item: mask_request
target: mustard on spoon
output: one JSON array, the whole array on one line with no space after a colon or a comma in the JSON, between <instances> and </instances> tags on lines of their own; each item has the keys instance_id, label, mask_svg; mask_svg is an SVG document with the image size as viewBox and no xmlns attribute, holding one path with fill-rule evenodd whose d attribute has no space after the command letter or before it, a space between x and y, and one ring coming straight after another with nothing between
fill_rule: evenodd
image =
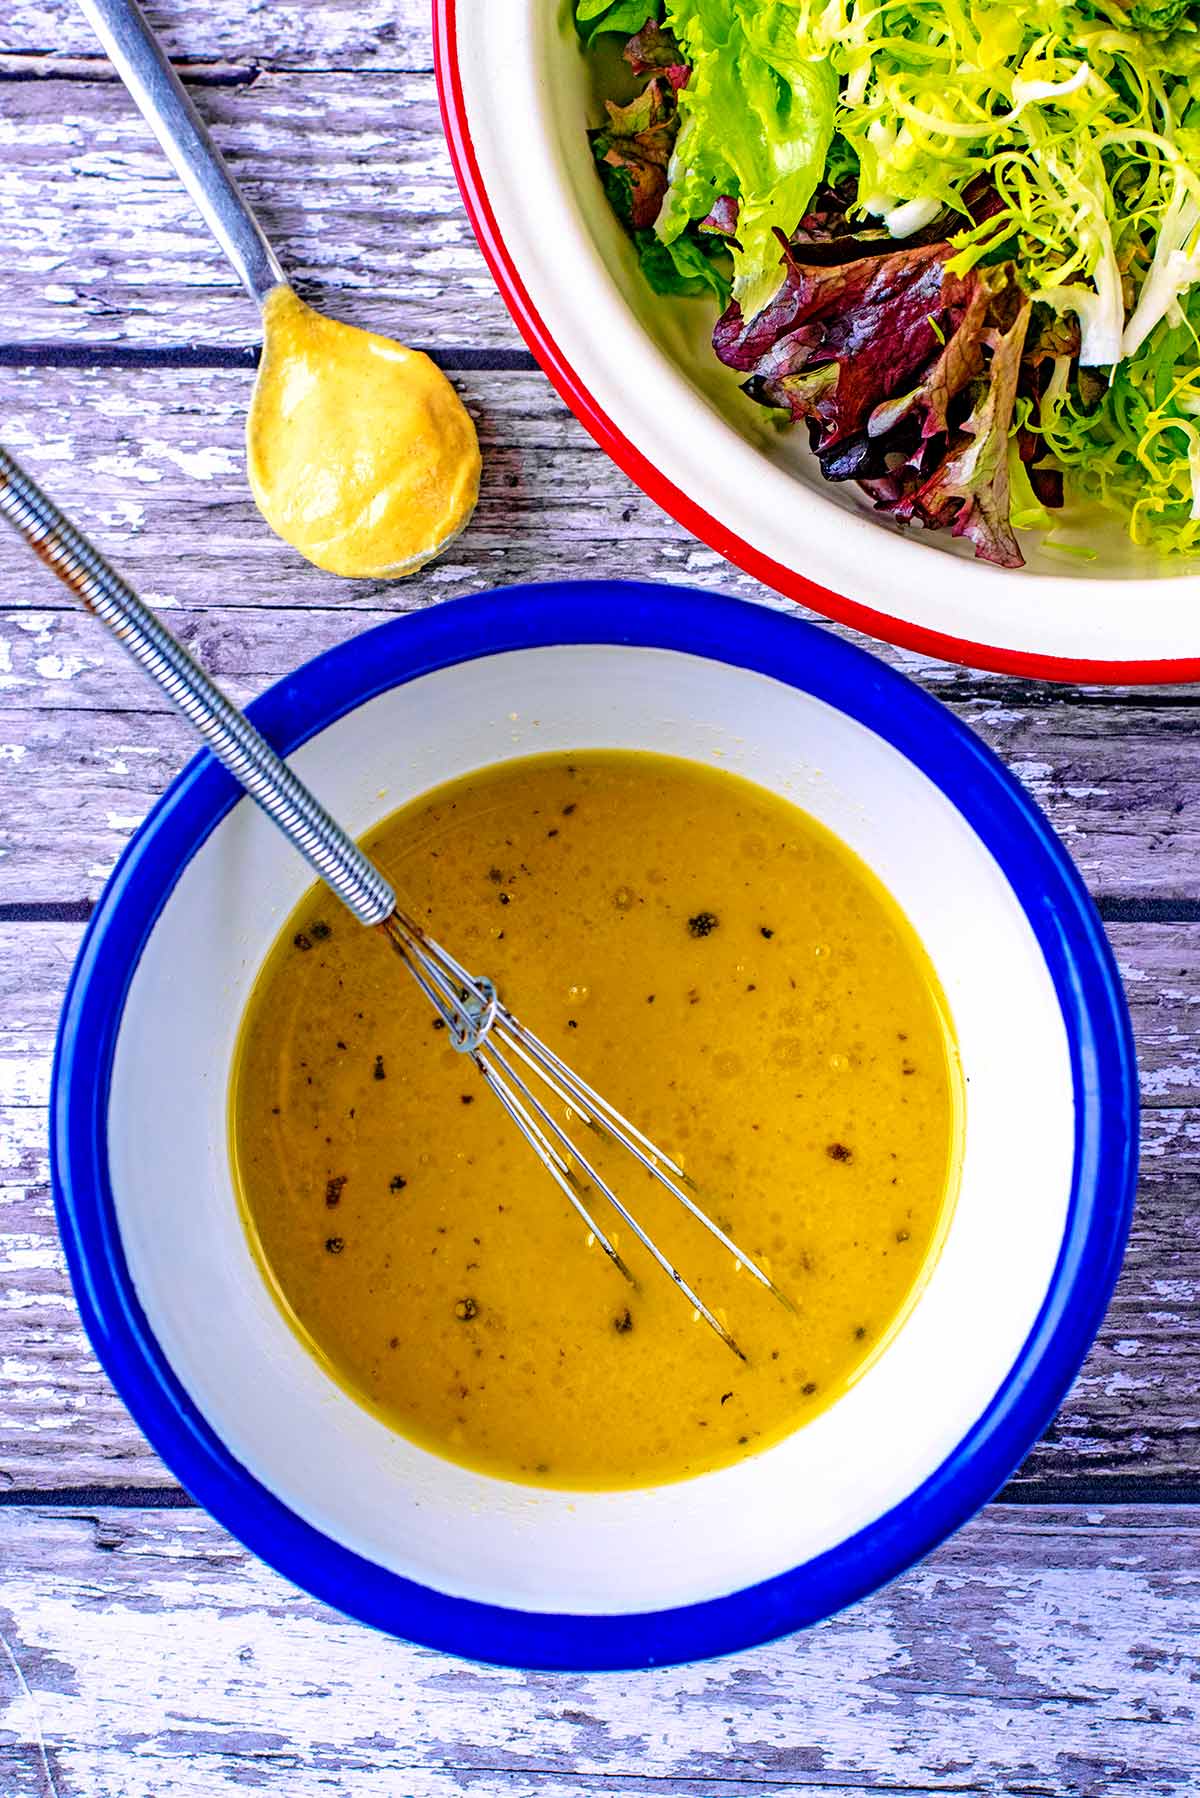
<instances>
[{"instance_id":1,"label":"mustard on spoon","mask_svg":"<svg viewBox=\"0 0 1200 1798\"><path fill-rule=\"evenodd\" d=\"M342 576L387 579L411 573L438 554L467 524L479 495L480 455L474 426L452 385L428 357L387 338L329 319L299 299L135 0L78 0L115 67L245 287L263 312L264 348L247 422L247 467L253 497L271 528L315 565Z\"/></svg>"}]
</instances>

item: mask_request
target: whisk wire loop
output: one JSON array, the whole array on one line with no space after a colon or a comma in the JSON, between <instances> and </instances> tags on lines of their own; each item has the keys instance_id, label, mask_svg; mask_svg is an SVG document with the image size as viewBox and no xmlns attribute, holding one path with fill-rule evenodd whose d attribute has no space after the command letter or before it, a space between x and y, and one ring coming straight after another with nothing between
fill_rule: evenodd
<instances>
[{"instance_id":1,"label":"whisk wire loop","mask_svg":"<svg viewBox=\"0 0 1200 1798\"><path fill-rule=\"evenodd\" d=\"M641 1225L626 1203L587 1157L513 1062L518 1061L566 1111L568 1117L626 1151L767 1290L791 1310L791 1304L765 1271L705 1212L683 1185L693 1185L686 1173L503 1006L491 981L470 972L400 911L384 922L386 935L446 1022L456 1048L470 1055L483 1077L609 1257L632 1280L620 1256L584 1204L572 1161L583 1175L584 1190L594 1190L607 1201L660 1268L690 1302L695 1312L739 1358L745 1358L731 1333Z\"/></svg>"}]
</instances>

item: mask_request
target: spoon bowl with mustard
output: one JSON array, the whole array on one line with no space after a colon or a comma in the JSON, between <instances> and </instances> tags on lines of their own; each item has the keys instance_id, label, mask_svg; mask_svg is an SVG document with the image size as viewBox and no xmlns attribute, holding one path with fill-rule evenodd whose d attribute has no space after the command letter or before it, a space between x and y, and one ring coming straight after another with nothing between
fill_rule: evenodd
<instances>
[{"instance_id":1,"label":"spoon bowl with mustard","mask_svg":"<svg viewBox=\"0 0 1200 1798\"><path fill-rule=\"evenodd\" d=\"M264 347L247 421L247 472L254 499L271 529L315 566L337 575L378 580L407 576L438 555L466 527L477 501L481 462L475 427L453 386L428 356L387 337L326 317L298 296L135 0L78 0L110 59L239 277L262 313Z\"/></svg>"}]
</instances>

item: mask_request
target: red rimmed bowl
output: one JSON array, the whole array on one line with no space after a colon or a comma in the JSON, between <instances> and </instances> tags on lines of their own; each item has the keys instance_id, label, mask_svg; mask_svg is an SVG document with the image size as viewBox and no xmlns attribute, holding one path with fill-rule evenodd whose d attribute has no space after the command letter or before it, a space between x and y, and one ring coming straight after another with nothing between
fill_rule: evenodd
<instances>
[{"instance_id":1,"label":"red rimmed bowl","mask_svg":"<svg viewBox=\"0 0 1200 1798\"><path fill-rule=\"evenodd\" d=\"M739 377L719 364L711 350L712 303L659 297L649 290L597 180L585 132L598 110L566 0L434 0L437 73L448 140L468 213L500 290L529 345L566 402L623 470L653 499L711 547L784 594L879 638L978 667L1054 679L1126 683L1200 680L1200 575L1168 572L1160 561L1138 553L1118 531L1094 536L1095 560L1067 559L1024 538L1027 567L1011 572L976 562L963 545L940 534L903 531L875 514L858 490L824 483L799 431L781 432L739 391Z\"/></svg>"}]
</instances>

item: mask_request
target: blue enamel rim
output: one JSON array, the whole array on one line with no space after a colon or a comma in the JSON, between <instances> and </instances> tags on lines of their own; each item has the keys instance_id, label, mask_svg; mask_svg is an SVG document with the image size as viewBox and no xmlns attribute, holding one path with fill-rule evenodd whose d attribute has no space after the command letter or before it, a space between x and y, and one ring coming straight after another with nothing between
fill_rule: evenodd
<instances>
[{"instance_id":1,"label":"blue enamel rim","mask_svg":"<svg viewBox=\"0 0 1200 1798\"><path fill-rule=\"evenodd\" d=\"M1014 1365L984 1414L925 1483L900 1504L828 1552L777 1577L716 1600L656 1612L599 1616L526 1612L453 1598L384 1570L305 1523L231 1455L177 1380L137 1301L117 1226L105 1139L111 1074L126 993L140 954L185 865L238 799L238 789L206 752L193 760L160 800L128 847L105 889L77 957L60 1024L51 1094L51 1162L57 1217L82 1318L97 1355L144 1434L193 1497L244 1544L292 1582L352 1617L409 1640L475 1660L534 1669L629 1669L696 1661L755 1645L821 1620L912 1566L993 1496L1050 1421L1085 1357L1112 1293L1129 1228L1137 1161L1137 1087L1131 1028L1113 957L1091 900L1046 819L996 757L941 705L864 651L792 616L698 590L625 582L581 582L505 588L388 622L307 663L249 708L258 727L285 755L368 699L429 672L489 654L553 645L620 644L678 651L766 674L825 701L868 727L926 773L954 804L1002 868L1040 944L1069 1037L1076 1107L1073 1179L1065 1235L1043 1307Z\"/></svg>"}]
</instances>

